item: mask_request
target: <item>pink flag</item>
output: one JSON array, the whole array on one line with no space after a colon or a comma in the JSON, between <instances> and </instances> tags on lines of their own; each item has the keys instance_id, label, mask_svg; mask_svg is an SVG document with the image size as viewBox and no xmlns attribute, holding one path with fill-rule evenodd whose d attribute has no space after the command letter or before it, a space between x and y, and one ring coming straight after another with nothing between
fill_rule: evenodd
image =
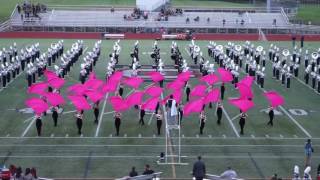
<instances>
[{"instance_id":1,"label":"pink flag","mask_svg":"<svg viewBox=\"0 0 320 180\"><path fill-rule=\"evenodd\" d=\"M138 105L140 105L142 103L142 99L144 95L144 92L138 91L136 92L135 92L130 95L126 98L126 102L127 102L129 106Z\"/></svg>"},{"instance_id":2,"label":"pink flag","mask_svg":"<svg viewBox=\"0 0 320 180\"><path fill-rule=\"evenodd\" d=\"M253 96L253 93L250 87L245 84L241 83L237 83L237 87L240 94L240 98L243 99L251 98L252 100Z\"/></svg>"},{"instance_id":3,"label":"pink flag","mask_svg":"<svg viewBox=\"0 0 320 180\"><path fill-rule=\"evenodd\" d=\"M247 99L243 99L237 98L239 99L229 99L229 103L239 108L242 112L246 112L253 107L254 107L254 103L251 101Z\"/></svg>"},{"instance_id":4,"label":"pink flag","mask_svg":"<svg viewBox=\"0 0 320 180\"><path fill-rule=\"evenodd\" d=\"M78 83L73 85L69 87L68 87L67 91L70 92L71 92L75 95L79 95L79 96L84 94L87 89L83 84Z\"/></svg>"},{"instance_id":5,"label":"pink flag","mask_svg":"<svg viewBox=\"0 0 320 180\"><path fill-rule=\"evenodd\" d=\"M150 72L149 74L151 78L154 82L158 82L164 80L164 76L159 72L153 71L155 72Z\"/></svg>"},{"instance_id":6,"label":"pink flag","mask_svg":"<svg viewBox=\"0 0 320 180\"><path fill-rule=\"evenodd\" d=\"M264 97L265 95L272 107L276 107L284 104L284 98L276 92L274 91L271 91L264 93Z\"/></svg>"},{"instance_id":7,"label":"pink flag","mask_svg":"<svg viewBox=\"0 0 320 180\"><path fill-rule=\"evenodd\" d=\"M214 89L210 91L206 96L204 100L204 103L207 104L211 102L218 102L220 97L220 90L218 89Z\"/></svg>"},{"instance_id":8,"label":"pink flag","mask_svg":"<svg viewBox=\"0 0 320 180\"><path fill-rule=\"evenodd\" d=\"M59 89L64 85L65 81L64 79L60 78L53 78L49 80L48 81L49 85L54 88L57 89Z\"/></svg>"},{"instance_id":9,"label":"pink flag","mask_svg":"<svg viewBox=\"0 0 320 180\"><path fill-rule=\"evenodd\" d=\"M95 79L91 78L91 79L89 78L84 84L84 85L87 89L91 89L96 90L100 88L103 84L103 81L99 79Z\"/></svg>"},{"instance_id":10,"label":"pink flag","mask_svg":"<svg viewBox=\"0 0 320 180\"><path fill-rule=\"evenodd\" d=\"M171 82L166 85L167 88L170 89L176 90L177 89L181 89L185 84L185 82L181 81L176 79L176 80Z\"/></svg>"},{"instance_id":11,"label":"pink flag","mask_svg":"<svg viewBox=\"0 0 320 180\"><path fill-rule=\"evenodd\" d=\"M152 86L148 88L144 91L144 93L149 95L153 97L158 97L160 96L162 92L162 88L161 88L157 86Z\"/></svg>"},{"instance_id":12,"label":"pink flag","mask_svg":"<svg viewBox=\"0 0 320 180\"><path fill-rule=\"evenodd\" d=\"M45 93L46 93L46 91L48 87L48 83L44 82L39 82L41 83L37 83L32 85L28 88L28 93L30 93L42 95Z\"/></svg>"},{"instance_id":13,"label":"pink flag","mask_svg":"<svg viewBox=\"0 0 320 180\"><path fill-rule=\"evenodd\" d=\"M128 109L129 109L130 106L127 104L126 100L123 99L119 96L111 96L109 100L114 110L118 112L124 111Z\"/></svg>"},{"instance_id":14,"label":"pink flag","mask_svg":"<svg viewBox=\"0 0 320 180\"><path fill-rule=\"evenodd\" d=\"M158 97L154 97L149 99L143 103L141 108L145 110L147 110L154 111L156 108L158 101L159 103L159 99Z\"/></svg>"},{"instance_id":15,"label":"pink flag","mask_svg":"<svg viewBox=\"0 0 320 180\"><path fill-rule=\"evenodd\" d=\"M46 97L48 102L53 106L62 105L60 104L65 104L65 101L63 97L58 93L46 93L45 96Z\"/></svg>"},{"instance_id":16,"label":"pink flag","mask_svg":"<svg viewBox=\"0 0 320 180\"><path fill-rule=\"evenodd\" d=\"M113 81L117 83L119 83L123 75L123 72L121 71L117 71L109 77L109 81Z\"/></svg>"},{"instance_id":17,"label":"pink flag","mask_svg":"<svg viewBox=\"0 0 320 180\"><path fill-rule=\"evenodd\" d=\"M58 78L58 77L54 72L49 70L45 70L44 73L44 74L47 79L47 81L50 81L52 79Z\"/></svg>"},{"instance_id":18,"label":"pink flag","mask_svg":"<svg viewBox=\"0 0 320 180\"><path fill-rule=\"evenodd\" d=\"M247 76L245 77L238 82L246 85L250 88L251 88L251 86L254 80L254 77L252 76Z\"/></svg>"},{"instance_id":19,"label":"pink flag","mask_svg":"<svg viewBox=\"0 0 320 180\"><path fill-rule=\"evenodd\" d=\"M188 71L180 73L177 77L177 80L184 81L182 82L187 82L190 78L192 74L190 71Z\"/></svg>"},{"instance_id":20,"label":"pink flag","mask_svg":"<svg viewBox=\"0 0 320 180\"><path fill-rule=\"evenodd\" d=\"M183 99L182 98L183 95L181 90L176 90L171 94L173 95L173 99L178 103L181 103L179 102Z\"/></svg>"},{"instance_id":21,"label":"pink flag","mask_svg":"<svg viewBox=\"0 0 320 180\"><path fill-rule=\"evenodd\" d=\"M218 68L218 72L220 75L221 80L224 82L231 82L233 80L233 76L232 76L231 72L230 72L227 70L223 68Z\"/></svg>"},{"instance_id":22,"label":"pink flag","mask_svg":"<svg viewBox=\"0 0 320 180\"><path fill-rule=\"evenodd\" d=\"M89 98L91 101L95 103L99 101L104 97L103 93L100 92L95 90L87 90L85 93Z\"/></svg>"},{"instance_id":23,"label":"pink flag","mask_svg":"<svg viewBox=\"0 0 320 180\"><path fill-rule=\"evenodd\" d=\"M33 109L33 110L36 114L37 115L41 115L41 113L45 112L49 107L47 103L45 103L42 99L36 98L30 98L32 99L28 99L25 103L28 107Z\"/></svg>"},{"instance_id":24,"label":"pink flag","mask_svg":"<svg viewBox=\"0 0 320 180\"><path fill-rule=\"evenodd\" d=\"M123 83L136 89L140 87L139 86L145 81L141 78L139 77L130 77L132 78L128 78L124 80L123 79Z\"/></svg>"},{"instance_id":25,"label":"pink flag","mask_svg":"<svg viewBox=\"0 0 320 180\"><path fill-rule=\"evenodd\" d=\"M92 71L89 75L88 80L97 79L95 73L93 72Z\"/></svg>"},{"instance_id":26,"label":"pink flag","mask_svg":"<svg viewBox=\"0 0 320 180\"><path fill-rule=\"evenodd\" d=\"M200 78L200 81L208 83L209 85L213 85L215 83L219 81L219 79L217 75L213 74L209 74L209 75L204 76Z\"/></svg>"},{"instance_id":27,"label":"pink flag","mask_svg":"<svg viewBox=\"0 0 320 180\"><path fill-rule=\"evenodd\" d=\"M104 93L111 92L115 92L117 90L118 84L117 82L113 81L108 81L108 83L104 84L102 87L102 92Z\"/></svg>"},{"instance_id":28,"label":"pink flag","mask_svg":"<svg viewBox=\"0 0 320 180\"><path fill-rule=\"evenodd\" d=\"M191 114L192 113L200 113L202 111L204 102L203 101L202 97L201 99L199 99L189 102L185 105L183 110L184 114L185 115L187 116Z\"/></svg>"},{"instance_id":29,"label":"pink flag","mask_svg":"<svg viewBox=\"0 0 320 180\"><path fill-rule=\"evenodd\" d=\"M71 101L74 106L75 106L78 111L83 110L87 110L91 109L91 107L89 103L87 101L83 96L68 96L68 97Z\"/></svg>"},{"instance_id":30,"label":"pink flag","mask_svg":"<svg viewBox=\"0 0 320 180\"><path fill-rule=\"evenodd\" d=\"M190 96L197 96L201 97L205 96L206 92L206 87L207 89L206 85L198 85L196 86L192 89L192 90L190 94L192 95Z\"/></svg>"}]
</instances>

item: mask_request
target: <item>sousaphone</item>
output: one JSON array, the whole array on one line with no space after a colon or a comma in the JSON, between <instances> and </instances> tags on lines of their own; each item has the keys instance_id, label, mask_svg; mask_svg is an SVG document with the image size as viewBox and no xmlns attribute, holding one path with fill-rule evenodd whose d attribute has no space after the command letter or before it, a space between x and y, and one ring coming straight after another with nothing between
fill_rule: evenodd
<instances>
[{"instance_id":1,"label":"sousaphone","mask_svg":"<svg viewBox=\"0 0 320 180\"><path fill-rule=\"evenodd\" d=\"M263 49L263 47L262 46L258 46L256 49L257 52L262 53Z\"/></svg>"},{"instance_id":2,"label":"sousaphone","mask_svg":"<svg viewBox=\"0 0 320 180\"><path fill-rule=\"evenodd\" d=\"M217 51L222 52L223 52L223 46L221 45L217 45L216 48Z\"/></svg>"},{"instance_id":3,"label":"sousaphone","mask_svg":"<svg viewBox=\"0 0 320 180\"><path fill-rule=\"evenodd\" d=\"M311 55L312 59L316 60L317 58L318 60L319 54L317 52L313 52Z\"/></svg>"},{"instance_id":4,"label":"sousaphone","mask_svg":"<svg viewBox=\"0 0 320 180\"><path fill-rule=\"evenodd\" d=\"M288 49L284 49L282 52L282 53L284 57L288 57L290 55L290 51Z\"/></svg>"},{"instance_id":5,"label":"sousaphone","mask_svg":"<svg viewBox=\"0 0 320 180\"><path fill-rule=\"evenodd\" d=\"M242 48L240 45L235 45L235 50L238 52L240 52Z\"/></svg>"}]
</instances>

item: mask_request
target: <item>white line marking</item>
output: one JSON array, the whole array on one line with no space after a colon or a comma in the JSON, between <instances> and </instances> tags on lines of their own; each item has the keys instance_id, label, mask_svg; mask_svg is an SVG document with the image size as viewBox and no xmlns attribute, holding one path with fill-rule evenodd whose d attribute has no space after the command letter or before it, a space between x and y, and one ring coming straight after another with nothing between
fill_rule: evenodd
<instances>
[{"instance_id":1,"label":"white line marking","mask_svg":"<svg viewBox=\"0 0 320 180\"><path fill-rule=\"evenodd\" d=\"M214 155L216 156L202 156L203 158L208 159L247 159L251 158L260 159L301 159L305 158L303 156L291 155L286 156L264 155L255 155L251 156L241 155L236 155L220 156ZM14 156L10 156L10 158L66 158L70 159L79 158L86 158L86 159L90 156L84 156L78 155L80 156L72 155L74 156L52 155L42 155L44 156L38 155L30 155L24 156L12 155ZM146 156L136 156L108 155L94 155L89 157L94 158L124 158L122 159L131 158L137 159L146 158L150 158L154 159L155 157L154 155ZM194 159L194 154L190 154L189 156L186 156L183 158ZM320 156L313 156L313 158L319 159L320 157ZM4 158L8 156L0 156L0 158Z\"/></svg>"},{"instance_id":2,"label":"white line marking","mask_svg":"<svg viewBox=\"0 0 320 180\"><path fill-rule=\"evenodd\" d=\"M71 110L73 111L68 111L61 113L63 114L67 114L76 112L76 110Z\"/></svg>"},{"instance_id":3,"label":"white line marking","mask_svg":"<svg viewBox=\"0 0 320 180\"><path fill-rule=\"evenodd\" d=\"M17 75L15 79L11 79L11 81L10 82L6 84L6 88L3 88L3 86L0 90L1 93L4 89L7 89L10 84L14 82L15 82L16 79L23 74L24 74L24 71L21 71L19 75ZM2 82L2 81L1 80L1 82Z\"/></svg>"},{"instance_id":4,"label":"white line marking","mask_svg":"<svg viewBox=\"0 0 320 180\"><path fill-rule=\"evenodd\" d=\"M104 115L108 115L109 114L115 113L115 111L110 111L112 112L105 112Z\"/></svg>"},{"instance_id":5,"label":"white line marking","mask_svg":"<svg viewBox=\"0 0 320 180\"><path fill-rule=\"evenodd\" d=\"M32 120L22 134L21 137L24 137L27 133L35 121L36 119L34 116Z\"/></svg>"},{"instance_id":6,"label":"white line marking","mask_svg":"<svg viewBox=\"0 0 320 180\"><path fill-rule=\"evenodd\" d=\"M151 125L152 120L154 115L154 113L152 113L149 120L148 125Z\"/></svg>"},{"instance_id":7,"label":"white line marking","mask_svg":"<svg viewBox=\"0 0 320 180\"><path fill-rule=\"evenodd\" d=\"M102 120L104 113L107 101L109 94L108 92L105 97L105 98L102 110L100 116L97 128L96 129L95 137L98 137L99 132L101 124L102 124Z\"/></svg>"},{"instance_id":8,"label":"white line marking","mask_svg":"<svg viewBox=\"0 0 320 180\"><path fill-rule=\"evenodd\" d=\"M235 134L239 139L240 136L233 123L229 116L224 107L222 107L223 112L227 119Z\"/></svg>"},{"instance_id":9,"label":"white line marking","mask_svg":"<svg viewBox=\"0 0 320 180\"><path fill-rule=\"evenodd\" d=\"M34 117L35 116L33 116L29 118L24 121L24 123L31 121Z\"/></svg>"}]
</instances>

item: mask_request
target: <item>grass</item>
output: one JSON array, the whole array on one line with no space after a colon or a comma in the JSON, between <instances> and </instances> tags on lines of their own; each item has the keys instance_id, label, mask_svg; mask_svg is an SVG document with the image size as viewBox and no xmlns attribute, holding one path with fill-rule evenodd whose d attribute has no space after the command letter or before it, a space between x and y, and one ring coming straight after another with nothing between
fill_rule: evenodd
<instances>
[{"instance_id":1,"label":"grass","mask_svg":"<svg viewBox=\"0 0 320 180\"><path fill-rule=\"evenodd\" d=\"M297 17L296 15L296 19L304 21L306 23L308 23L310 20L312 24L320 24L320 6L314 5L306 5L304 6L299 7Z\"/></svg>"},{"instance_id":2,"label":"grass","mask_svg":"<svg viewBox=\"0 0 320 180\"><path fill-rule=\"evenodd\" d=\"M84 138L77 136L75 120L73 113L60 115L58 122L58 127L54 128L50 115L43 118L43 138L37 138L34 123L31 127L24 138L19 138L31 121L23 122L32 116L31 114L22 114L9 109L20 109L25 108L24 101L33 95L26 94L26 80L24 74L19 77L6 89L0 92L0 143L0 162L7 165L16 164L24 168L33 166L37 168L41 177L58 178L115 178L127 175L132 166L136 166L140 175L145 164L149 163L154 170L163 172L162 177L170 178L174 177L186 179L190 178L189 173L192 169L192 165L197 155L202 155L207 167L207 173L218 174L224 171L226 167L231 166L237 171L240 177L249 178L267 178L276 173L281 177L291 177L293 165L298 164L303 170L304 156L303 147L306 136L286 115L276 116L273 128L266 126L269 116L259 111L269 106L257 85L253 85L255 107L248 112L249 116L245 129L245 135L240 138L236 137L224 114L221 126L217 126L213 109L205 108L208 118L203 135L198 138L195 136L199 133L198 124L198 114L193 114L183 119L181 133L186 137L182 139L182 155L188 156L181 161L190 163L186 166L172 165L157 165L155 161L160 153L165 151L164 128L161 136L152 137L156 132L156 124L154 118L148 126L150 115L145 115L146 126L138 126L138 112L133 109L123 113L123 118L119 138L111 137L115 132L112 114L104 114L98 138L94 138L97 127L93 122L93 110L86 111L83 128ZM278 82L271 78L271 63L267 62L265 88L269 90L275 90L282 94L286 100L285 109L303 109L308 112L308 116L292 116L315 138L319 138L320 134L318 128L320 111L319 106L320 100L319 95L292 78L292 89L287 89ZM113 41L104 40L102 44L102 53L95 70L98 77L104 78L108 55L112 50ZM140 56L142 64L151 64L150 56L142 53L152 51L153 41L140 40ZM134 41L121 41L122 51L120 57L120 64L128 64L130 60L129 54L133 48ZM40 42L41 47L44 52L51 43L58 40L46 39L16 39L17 44L22 47L31 43ZM62 91L65 96L66 88L71 85L78 82L79 68L80 61L73 68ZM170 41L160 41L158 45L163 53L162 58L166 64L172 64L170 57ZM319 148L320 139L313 139L315 151L312 171L315 175L317 163L320 159ZM224 100L224 108L231 118L237 115L239 111ZM190 64L190 59L184 48L190 43L186 41L177 41L183 55ZM238 93L230 83L226 87L226 97L237 97ZM13 39L1 39L0 47L7 47L13 43ZM207 60L206 49L207 41L197 41ZM269 42L282 47L288 47L291 43L283 42ZM306 43L306 47L315 49L319 47L320 43ZM75 110L73 106L68 103L64 106L64 112ZM69 49L74 40L65 40L65 50ZM85 40L85 47L92 48L94 41ZM104 113L112 111L112 107L107 103ZM238 119L232 122L239 131ZM269 43L256 42L268 48ZM303 76L304 69L301 67L299 79ZM195 78L189 82L193 85L198 83ZM124 95L128 94L131 89L125 88ZM173 144L177 145L177 139L172 139ZM140 89L151 83L145 82ZM163 95L167 95L170 91L166 90ZM172 152L177 153L176 145ZM102 110L102 103L100 103L100 113ZM257 137L252 139L251 135ZM227 42L217 42L223 44ZM241 72L241 77L245 76ZM270 138L265 138L267 134Z\"/></svg>"}]
</instances>

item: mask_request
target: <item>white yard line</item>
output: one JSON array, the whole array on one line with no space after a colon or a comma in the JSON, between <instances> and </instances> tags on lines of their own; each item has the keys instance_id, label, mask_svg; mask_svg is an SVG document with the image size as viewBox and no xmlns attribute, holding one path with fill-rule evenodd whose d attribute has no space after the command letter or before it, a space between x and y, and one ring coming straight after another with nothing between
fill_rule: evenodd
<instances>
[{"instance_id":1,"label":"white yard line","mask_svg":"<svg viewBox=\"0 0 320 180\"><path fill-rule=\"evenodd\" d=\"M105 112L104 115L112 114L116 112L115 111L111 111L109 112Z\"/></svg>"},{"instance_id":2,"label":"white yard line","mask_svg":"<svg viewBox=\"0 0 320 180\"><path fill-rule=\"evenodd\" d=\"M137 140L142 139L140 140L147 139L165 139L165 137L158 137L148 136L142 137L144 136L139 137L135 136L119 137L108 136L94 137L88 137L68 136L61 136L49 137L51 136L43 137L45 136L39 137L18 137L12 136L8 137L4 136L1 136L0 139L53 139L51 140L60 139L64 139L69 140L76 139L139 139ZM292 137L285 137L275 136L271 136L267 138L265 136L252 138L253 137L232 137L216 136L208 137L182 136L181 139L185 139L206 140L301 140L305 141L306 137L297 137L296 135ZM312 140L320 140L320 137L312 137ZM177 137L170 137L173 139L179 138Z\"/></svg>"},{"instance_id":3,"label":"white yard line","mask_svg":"<svg viewBox=\"0 0 320 180\"><path fill-rule=\"evenodd\" d=\"M152 119L153 119L154 113L152 113L148 122L148 125L151 125Z\"/></svg>"},{"instance_id":4,"label":"white yard line","mask_svg":"<svg viewBox=\"0 0 320 180\"><path fill-rule=\"evenodd\" d=\"M226 111L224 107L222 108L224 115L225 115L227 119L235 134L239 139L240 135L239 134L231 119Z\"/></svg>"},{"instance_id":5,"label":"white yard line","mask_svg":"<svg viewBox=\"0 0 320 180\"><path fill-rule=\"evenodd\" d=\"M76 112L76 110L71 110L73 111L68 111L61 113L63 114L67 114Z\"/></svg>"},{"instance_id":6,"label":"white yard line","mask_svg":"<svg viewBox=\"0 0 320 180\"><path fill-rule=\"evenodd\" d=\"M205 159L249 159L253 158L258 159L301 159L305 158L303 156L291 155L280 156L272 155L250 155L252 156L246 155L215 155L213 156L201 156ZM70 159L81 158L86 158L86 159L90 156L82 155L74 155L70 156L66 155L27 155L21 156L17 155L13 155L9 157L12 158L39 158L37 159L46 158L44 159L51 158L66 158ZM153 155L137 156L133 156L113 155L94 155L89 157L94 158L114 158L118 159L121 158L125 159L130 158L137 159L146 158L150 158L154 159L156 157ZM190 154L190 156L185 156L184 158L190 159L194 159L194 154ZM319 160L320 156L314 156L312 157ZM5 158L8 156L0 156L0 158Z\"/></svg>"},{"instance_id":7,"label":"white yard line","mask_svg":"<svg viewBox=\"0 0 320 180\"><path fill-rule=\"evenodd\" d=\"M100 129L102 122L103 117L106 105L109 94L108 92L105 97L105 100L104 101L102 110L100 116L96 130L95 135L95 137L98 137Z\"/></svg>"},{"instance_id":8,"label":"white yard line","mask_svg":"<svg viewBox=\"0 0 320 180\"><path fill-rule=\"evenodd\" d=\"M22 134L21 137L24 137L28 132L31 127L34 123L36 119L35 118L34 116L32 120Z\"/></svg>"},{"instance_id":9,"label":"white yard line","mask_svg":"<svg viewBox=\"0 0 320 180\"><path fill-rule=\"evenodd\" d=\"M24 121L24 123L31 121L34 117L35 116L33 116L29 118Z\"/></svg>"}]
</instances>

